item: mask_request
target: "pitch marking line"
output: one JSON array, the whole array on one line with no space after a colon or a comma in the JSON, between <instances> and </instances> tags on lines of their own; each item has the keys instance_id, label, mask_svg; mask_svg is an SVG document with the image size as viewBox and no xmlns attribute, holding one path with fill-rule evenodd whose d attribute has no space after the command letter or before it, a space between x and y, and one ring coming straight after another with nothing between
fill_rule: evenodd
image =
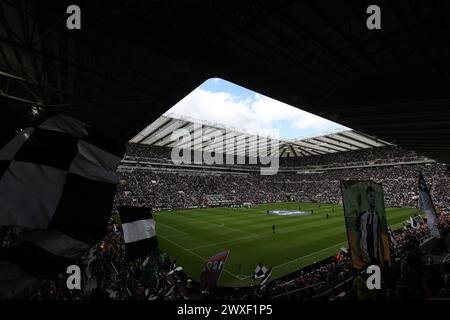
<instances>
[{"instance_id":1,"label":"pitch marking line","mask_svg":"<svg viewBox=\"0 0 450 320\"><path fill-rule=\"evenodd\" d=\"M183 218L189 219L194 221L197 222L205 223L207 224L216 226L231 230L238 231L236 232L245 233L254 236L259 236L256 234L248 232L233 228L224 226L224 224L218 224L205 221L204 221L200 219L196 219L184 216Z\"/></svg>"},{"instance_id":2,"label":"pitch marking line","mask_svg":"<svg viewBox=\"0 0 450 320\"><path fill-rule=\"evenodd\" d=\"M301 260L305 258L321 252L324 251L340 246L345 243L347 243L347 241L343 241L343 242L336 244L327 248L322 249L320 250L306 255L292 260L279 265L277 265L271 269L275 269L281 266L297 261ZM243 280L252 276L248 276L244 277L242 275L238 275L239 279L242 280Z\"/></svg>"},{"instance_id":3,"label":"pitch marking line","mask_svg":"<svg viewBox=\"0 0 450 320\"><path fill-rule=\"evenodd\" d=\"M171 243L176 246L199 258L204 262L208 261L207 260L207 259L199 255L191 250L184 247L160 235L157 236L160 237ZM239 280L242 280L237 275L229 271L225 268L224 267L224 272L228 273L229 274Z\"/></svg>"},{"instance_id":4,"label":"pitch marking line","mask_svg":"<svg viewBox=\"0 0 450 320\"><path fill-rule=\"evenodd\" d=\"M161 222L157 222L157 225L162 225L162 226L170 228L174 230L179 233L181 233L178 235L182 236L180 235L188 235L187 233L183 231L169 225ZM175 236L179 236L177 235L172 235Z\"/></svg>"},{"instance_id":5,"label":"pitch marking line","mask_svg":"<svg viewBox=\"0 0 450 320\"><path fill-rule=\"evenodd\" d=\"M274 266L272 269L275 269L281 266L292 263L293 262L301 260L305 258L321 252L324 251L328 250L335 247L340 246L345 243L347 243L347 240L329 247L306 255L295 259L291 260L279 265ZM247 276L239 279L242 280L243 280L252 276ZM240 277L242 277L242 275L237 276Z\"/></svg>"},{"instance_id":6,"label":"pitch marking line","mask_svg":"<svg viewBox=\"0 0 450 320\"><path fill-rule=\"evenodd\" d=\"M346 243L349 242L346 240L342 242L329 247L306 255L292 260L276 266L272 268L275 269L284 265L297 261L301 260L307 257L311 256L320 252L328 250ZM404 222L400 222L390 226L391 227L393 227L401 224Z\"/></svg>"},{"instance_id":7,"label":"pitch marking line","mask_svg":"<svg viewBox=\"0 0 450 320\"><path fill-rule=\"evenodd\" d=\"M218 242L212 243L207 245L197 246L199 247L190 248L190 250L195 250L209 247L232 242L244 240L256 237L259 235L251 235L249 236L248 236L231 240L229 240Z\"/></svg>"},{"instance_id":8,"label":"pitch marking line","mask_svg":"<svg viewBox=\"0 0 450 320\"><path fill-rule=\"evenodd\" d=\"M348 241L344 241L342 242L329 247L309 254L301 257L273 267L273 269L275 269L281 266L291 263L295 261L301 260L305 258L323 251L342 245L342 244L347 242ZM171 243L176 246L195 256L205 262L207 261L207 259L192 251L192 250L178 244L163 236L159 235L158 237L160 237ZM239 280L244 280L243 275L237 275L229 271L225 268L224 267L224 272L228 273L229 274Z\"/></svg>"},{"instance_id":9,"label":"pitch marking line","mask_svg":"<svg viewBox=\"0 0 450 320\"><path fill-rule=\"evenodd\" d=\"M321 252L340 246L345 243L347 243L347 240L342 242L326 248L320 250L295 259L291 260L279 265L276 265L273 269L279 268L280 267L289 264L293 262L298 261Z\"/></svg>"}]
</instances>

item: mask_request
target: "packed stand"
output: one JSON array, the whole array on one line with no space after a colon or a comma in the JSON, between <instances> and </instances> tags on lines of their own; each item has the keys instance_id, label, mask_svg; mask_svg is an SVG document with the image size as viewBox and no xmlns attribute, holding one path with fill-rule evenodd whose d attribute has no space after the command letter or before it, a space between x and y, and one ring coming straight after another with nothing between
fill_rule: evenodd
<instances>
[{"instance_id":1,"label":"packed stand","mask_svg":"<svg viewBox=\"0 0 450 320\"><path fill-rule=\"evenodd\" d=\"M426 178L436 205L444 206L449 202L450 176L445 165L438 163L399 166L389 166L370 168L358 168L335 170L314 174L279 173L271 176L263 176L258 174L208 173L186 171L182 173L167 171L156 171L149 169L140 169L119 171L120 183L116 197L116 204L140 204L156 208L174 208L207 207L210 203L207 198L215 195L223 199L224 203L234 204L253 203L263 203L292 200L301 201L314 201L324 203L341 203L340 180L372 180L383 185L386 205L390 207L417 207L418 191L417 187L419 172Z\"/></svg>"}]
</instances>

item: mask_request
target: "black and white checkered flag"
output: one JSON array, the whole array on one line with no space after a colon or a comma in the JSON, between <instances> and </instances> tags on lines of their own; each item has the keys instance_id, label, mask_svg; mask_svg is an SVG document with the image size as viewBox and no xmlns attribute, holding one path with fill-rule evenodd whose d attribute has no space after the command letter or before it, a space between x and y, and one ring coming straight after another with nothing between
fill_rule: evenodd
<instances>
[{"instance_id":1,"label":"black and white checkered flag","mask_svg":"<svg viewBox=\"0 0 450 320\"><path fill-rule=\"evenodd\" d=\"M106 142L87 125L69 116L57 115L49 118L38 126L25 129L18 134L0 150L0 225L16 225L37 229L55 229L65 231L82 232L88 234L103 234L109 218L118 180L115 172L124 152L124 147Z\"/></svg>"},{"instance_id":2,"label":"black and white checkered flag","mask_svg":"<svg viewBox=\"0 0 450 320\"><path fill-rule=\"evenodd\" d=\"M0 225L7 226L17 225L35 230L25 234L12 246L0 250L0 266L4 271L9 267L9 273L3 272L0 276L0 286L21 272L39 279L47 278L65 271L64 267L83 253L89 246L102 238L105 234L110 215L118 181L116 170L125 151L125 147L107 141L95 132L91 127L76 119L63 115L56 115L47 119L37 126L28 128L20 132L0 150ZM8 293L14 296L15 290L11 287Z\"/></svg>"},{"instance_id":3,"label":"black and white checkered flag","mask_svg":"<svg viewBox=\"0 0 450 320\"><path fill-rule=\"evenodd\" d=\"M261 279L262 279L259 285L260 285L260 288L264 288L267 283L270 279L272 272L272 268L268 268L262 264L260 262L255 268L252 278L254 279L252 280Z\"/></svg>"},{"instance_id":4,"label":"black and white checkered flag","mask_svg":"<svg viewBox=\"0 0 450 320\"><path fill-rule=\"evenodd\" d=\"M264 274L263 278L260 283L260 288L264 288L269 281L270 281L272 273L272 268L268 268Z\"/></svg>"},{"instance_id":5,"label":"black and white checkered flag","mask_svg":"<svg viewBox=\"0 0 450 320\"><path fill-rule=\"evenodd\" d=\"M263 265L262 264L258 264L255 268L253 275L253 279L263 278L268 269Z\"/></svg>"},{"instance_id":6,"label":"black and white checkered flag","mask_svg":"<svg viewBox=\"0 0 450 320\"><path fill-rule=\"evenodd\" d=\"M126 258L130 260L144 257L156 248L158 247L158 243L155 230L155 221L153 220L151 208L128 206L121 206L119 209L122 225L123 234L125 245Z\"/></svg>"}]
</instances>

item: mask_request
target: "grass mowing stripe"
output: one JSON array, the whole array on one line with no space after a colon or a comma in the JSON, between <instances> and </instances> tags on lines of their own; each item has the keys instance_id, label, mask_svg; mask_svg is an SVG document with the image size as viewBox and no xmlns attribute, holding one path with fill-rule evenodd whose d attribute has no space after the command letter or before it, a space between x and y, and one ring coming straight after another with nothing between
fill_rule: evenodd
<instances>
[{"instance_id":1,"label":"grass mowing stripe","mask_svg":"<svg viewBox=\"0 0 450 320\"><path fill-rule=\"evenodd\" d=\"M166 224L161 222L158 222L158 223L157 227L161 225L164 227L169 228L176 231L177 232L182 235L187 235L187 233L179 229Z\"/></svg>"},{"instance_id":2,"label":"grass mowing stripe","mask_svg":"<svg viewBox=\"0 0 450 320\"><path fill-rule=\"evenodd\" d=\"M277 266L273 274L273 279L282 276L315 262L334 255L347 237L342 206L334 205L323 205L318 209L319 204L303 203L277 203L273 204L264 204L252 209L209 208L205 209L178 210L170 212L162 212L154 215L157 224L161 222L187 234L166 239L162 238L160 247L171 256L177 259L177 264L181 265L189 275L198 281L205 259L221 251L229 249L230 253L226 266L226 270L220 279L220 285L229 286L246 286L252 284L250 279L243 279L253 272L256 264L260 262L268 266ZM393 229L400 225L407 219L418 212L416 209L404 208L387 208L387 214L388 222ZM267 215L265 210L298 210L300 206L303 211L314 210L314 214L306 216L285 216ZM172 229L163 227L156 232L158 236L166 237L175 233ZM276 224L276 234L272 234L271 225ZM325 219L328 212L330 219Z\"/></svg>"},{"instance_id":3,"label":"grass mowing stripe","mask_svg":"<svg viewBox=\"0 0 450 320\"><path fill-rule=\"evenodd\" d=\"M184 219L187 219L195 221L195 223L201 222L202 223L207 223L207 224L216 226L232 230L239 232L244 233L251 235L256 236L255 234L244 231L237 229L224 226L224 224L218 224L205 221L204 221L200 219L189 218L185 216Z\"/></svg>"},{"instance_id":4,"label":"grass mowing stripe","mask_svg":"<svg viewBox=\"0 0 450 320\"><path fill-rule=\"evenodd\" d=\"M334 248L343 244L347 243L347 240L342 242L320 250L298 258L291 260L276 266L272 268L275 269L276 269L280 267L303 259L321 252L326 251L330 249Z\"/></svg>"},{"instance_id":5,"label":"grass mowing stripe","mask_svg":"<svg viewBox=\"0 0 450 320\"><path fill-rule=\"evenodd\" d=\"M190 250L194 250L201 249L213 246L222 245L222 244L229 243L237 241L241 241L256 237L258 237L258 235L252 235L245 237L231 240L223 241L210 244L206 245L198 246L199 247L190 248Z\"/></svg>"}]
</instances>

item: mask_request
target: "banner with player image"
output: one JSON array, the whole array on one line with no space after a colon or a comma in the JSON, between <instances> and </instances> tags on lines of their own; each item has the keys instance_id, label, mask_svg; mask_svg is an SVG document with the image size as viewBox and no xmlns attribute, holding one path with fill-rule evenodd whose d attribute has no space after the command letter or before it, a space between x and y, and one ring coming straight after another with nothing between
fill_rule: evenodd
<instances>
[{"instance_id":1,"label":"banner with player image","mask_svg":"<svg viewBox=\"0 0 450 320\"><path fill-rule=\"evenodd\" d=\"M389 236L387 223L382 185L371 181L341 181L340 185L342 194L348 239L348 244L351 256L353 268L361 270L370 265L386 266L390 264Z\"/></svg>"}]
</instances>

